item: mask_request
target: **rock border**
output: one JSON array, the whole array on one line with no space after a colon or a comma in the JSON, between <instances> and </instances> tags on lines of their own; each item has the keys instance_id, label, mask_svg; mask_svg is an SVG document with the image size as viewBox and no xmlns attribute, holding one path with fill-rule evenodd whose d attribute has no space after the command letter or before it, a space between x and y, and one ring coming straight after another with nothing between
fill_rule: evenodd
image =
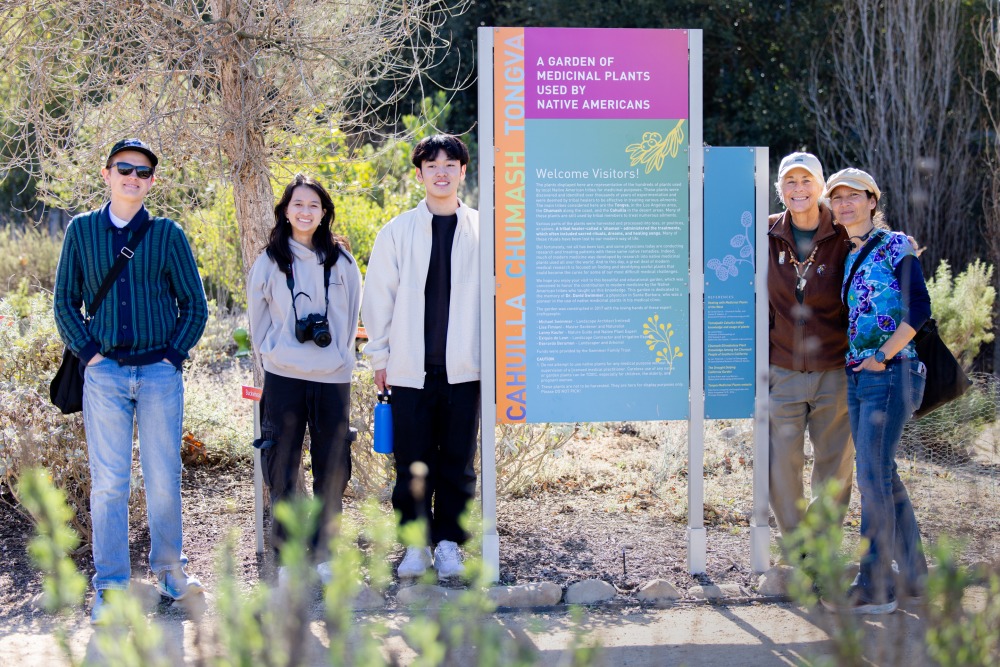
<instances>
[{"instance_id":1,"label":"rock border","mask_svg":"<svg viewBox=\"0 0 1000 667\"><path fill-rule=\"evenodd\" d=\"M759 575L754 585L748 588L735 583L697 583L697 578L687 590L679 589L665 579L655 579L645 582L633 593L624 596L611 582L596 578L581 580L564 587L552 582L536 582L487 588L485 594L496 606L498 611L517 611L522 610L545 611L564 609L572 606L666 608L676 605L703 604L749 604L767 602L777 603L792 601L786 590L793 571L791 566L779 564ZM446 601L453 600L467 589L463 587L449 587L419 582L401 583L393 595L386 598L381 594L368 590L367 607L356 607L355 611L422 609L438 608ZM989 570L989 564L978 564L969 570L978 574ZM381 606L375 601L380 597L384 600Z\"/></svg>"},{"instance_id":2,"label":"rock border","mask_svg":"<svg viewBox=\"0 0 1000 667\"><path fill-rule=\"evenodd\" d=\"M743 603L751 601L780 600L780 596L758 596L746 591L739 584L694 585L685 592L678 589L667 580L656 579L645 582L632 597L626 600L613 584L601 579L593 578L575 582L564 588L552 582L536 582L504 586L492 586L486 590L486 596L502 611L531 610L549 610L573 606L616 606L624 604L653 608L666 608L678 603ZM465 589L422 583L401 584L394 595L398 609L425 609L436 608ZM356 611L373 611L371 607ZM386 607L394 606L387 600Z\"/></svg>"}]
</instances>

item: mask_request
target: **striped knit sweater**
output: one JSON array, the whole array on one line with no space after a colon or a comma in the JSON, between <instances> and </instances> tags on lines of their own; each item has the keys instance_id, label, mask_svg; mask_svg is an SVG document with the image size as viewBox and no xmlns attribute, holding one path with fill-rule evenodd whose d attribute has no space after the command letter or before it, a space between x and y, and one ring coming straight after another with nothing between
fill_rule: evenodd
<instances>
[{"instance_id":1,"label":"striped knit sweater","mask_svg":"<svg viewBox=\"0 0 1000 667\"><path fill-rule=\"evenodd\" d=\"M207 321L207 305L203 287L190 247L180 226L170 219L155 217L150 221L151 227L126 266L89 322L85 322L83 308L91 303L122 246L131 235L149 217L144 206L122 231L111 223L107 204L100 209L74 217L67 229L57 269L54 299L55 320L63 342L85 363L98 353L136 366L167 358L178 368L201 336Z\"/></svg>"}]
</instances>

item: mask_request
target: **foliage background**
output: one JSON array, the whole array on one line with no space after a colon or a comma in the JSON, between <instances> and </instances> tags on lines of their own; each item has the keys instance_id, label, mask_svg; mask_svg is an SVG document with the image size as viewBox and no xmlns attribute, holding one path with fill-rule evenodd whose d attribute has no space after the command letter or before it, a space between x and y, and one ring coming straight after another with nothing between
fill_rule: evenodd
<instances>
[{"instance_id":1,"label":"foliage background","mask_svg":"<svg viewBox=\"0 0 1000 667\"><path fill-rule=\"evenodd\" d=\"M394 100L379 111L382 121L397 132L414 132L413 118L420 118L435 130L475 135L477 129L476 60L476 29L483 25L660 28L693 28L704 30L704 136L706 144L769 146L773 168L784 154L802 149L817 153L832 173L843 159L856 162L862 154L862 136L855 136L858 146L831 145L807 103L812 91L822 105L824 88L835 81L833 54L837 28L853 5L851 0L817 0L807 3L788 0L619 0L597 3L580 0L478 0L463 6L467 11L450 15L436 31L450 45L450 54L425 72L422 81L403 96L394 96L393 83L386 81L371 85L372 96ZM363 132L345 136L327 113L308 123L299 118L279 144L288 147L284 164L309 166L337 190L349 194L368 193L380 207L386 206L385 193L400 186L399 167L408 167L395 147L360 171L351 166L352 161L367 161L385 146L377 136ZM946 0L957 4L960 12L956 80L965 90L973 81L985 96L1000 97L1000 81L983 76L984 58L976 39L976 28L995 0ZM933 273L940 259L947 258L956 269L977 258L989 256L983 230L987 222L981 197L972 197L962 226L971 240L944 256L931 246L924 258L928 275ZM44 210L35 204L31 178L16 170L0 176L0 216L22 224L26 208L36 220ZM225 184L201 186L198 161L188 160L169 180L181 199L193 204L182 209L205 207L205 190L214 187L224 199L232 196ZM981 186L985 173L976 162L996 138L983 109L979 109L972 135L949 137L949 142L962 144L972 152L971 177ZM441 89L449 89L446 113L442 114L444 98L433 96ZM0 144L0 152L23 150L23 145ZM424 99L434 98L436 108L429 113ZM272 175L278 182L286 179L280 169ZM905 221L889 220L905 228ZM950 221L939 220L944 229ZM475 175L475 160L469 174Z\"/></svg>"}]
</instances>

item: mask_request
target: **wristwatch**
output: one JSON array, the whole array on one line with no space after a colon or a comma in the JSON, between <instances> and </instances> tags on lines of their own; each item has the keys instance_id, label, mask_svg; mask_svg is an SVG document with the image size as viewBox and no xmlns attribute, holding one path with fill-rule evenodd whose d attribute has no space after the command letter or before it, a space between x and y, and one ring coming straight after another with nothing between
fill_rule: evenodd
<instances>
[{"instance_id":1,"label":"wristwatch","mask_svg":"<svg viewBox=\"0 0 1000 667\"><path fill-rule=\"evenodd\" d=\"M884 352L879 348L874 355L874 360L878 363L885 364L886 356Z\"/></svg>"}]
</instances>

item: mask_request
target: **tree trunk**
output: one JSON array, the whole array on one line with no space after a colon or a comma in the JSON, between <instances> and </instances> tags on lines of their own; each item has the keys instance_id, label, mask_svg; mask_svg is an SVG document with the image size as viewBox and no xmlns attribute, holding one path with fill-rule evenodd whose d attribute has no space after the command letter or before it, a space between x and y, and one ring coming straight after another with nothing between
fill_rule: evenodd
<instances>
[{"instance_id":1,"label":"tree trunk","mask_svg":"<svg viewBox=\"0 0 1000 667\"><path fill-rule=\"evenodd\" d=\"M225 56L219 67L222 114L225 123L222 131L221 148L227 162L227 168L233 187L235 209L240 235L244 274L248 272L266 244L273 224L273 192L271 184L265 130L262 124L260 110L254 107L262 101L260 80L255 76L256 68L251 55L243 48L236 33L251 18L240 14L246 12L246 6L230 0L213 0L212 7L215 18L224 22L229 27L228 48L221 49ZM256 386L262 386L263 375L254 349L254 381Z\"/></svg>"}]
</instances>

